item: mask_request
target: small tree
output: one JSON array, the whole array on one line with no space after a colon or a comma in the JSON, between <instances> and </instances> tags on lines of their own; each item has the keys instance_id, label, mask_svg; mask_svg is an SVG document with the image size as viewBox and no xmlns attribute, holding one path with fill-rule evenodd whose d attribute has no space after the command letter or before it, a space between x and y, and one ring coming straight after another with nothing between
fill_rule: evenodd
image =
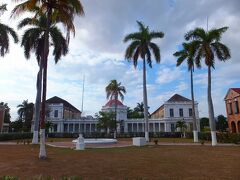
<instances>
[{"instance_id":1,"label":"small tree","mask_svg":"<svg viewBox=\"0 0 240 180\"><path fill-rule=\"evenodd\" d=\"M200 130L203 131L205 131L203 130L207 127L209 127L209 118L205 117L204 117L200 119Z\"/></svg>"},{"instance_id":2,"label":"small tree","mask_svg":"<svg viewBox=\"0 0 240 180\"><path fill-rule=\"evenodd\" d=\"M98 118L97 128L101 130L102 129L104 129L105 132L108 133L113 130L115 129L115 121L114 116L115 118L115 113L111 112L104 112L100 111L96 116L96 118Z\"/></svg>"},{"instance_id":3,"label":"small tree","mask_svg":"<svg viewBox=\"0 0 240 180\"><path fill-rule=\"evenodd\" d=\"M181 136L182 137L186 138L185 137L185 132L187 128L186 122L183 120L179 120L181 121L177 121L176 125L176 129L179 128L180 128Z\"/></svg>"},{"instance_id":4,"label":"small tree","mask_svg":"<svg viewBox=\"0 0 240 180\"><path fill-rule=\"evenodd\" d=\"M226 117L222 116L224 115L220 115L217 117L217 121L216 125L217 127L215 128L219 131L222 131L223 132L224 130L225 132L228 127L228 123Z\"/></svg>"}]
</instances>

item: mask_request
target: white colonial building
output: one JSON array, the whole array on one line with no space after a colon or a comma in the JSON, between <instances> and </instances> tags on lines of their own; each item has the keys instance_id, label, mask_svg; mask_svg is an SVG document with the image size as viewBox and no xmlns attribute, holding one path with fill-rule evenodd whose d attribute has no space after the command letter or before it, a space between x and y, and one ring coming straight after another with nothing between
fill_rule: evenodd
<instances>
[{"instance_id":1,"label":"white colonial building","mask_svg":"<svg viewBox=\"0 0 240 180\"><path fill-rule=\"evenodd\" d=\"M86 133L97 132L97 127L98 119L94 118L91 116L81 117L81 111L80 111L68 102L56 96L51 98L46 101L48 109L47 120L53 123L53 127L51 131L54 132ZM190 100L180 95L176 94L173 96L150 115L149 122L149 132L172 132L176 131L176 125L177 121L181 120L185 121L188 128L188 132L192 130L193 122L192 113L192 104ZM123 105L120 101L110 100L102 107L102 111L107 112L115 112L115 108L117 108L117 118L118 124L117 131L122 133L125 132L144 132L145 123L144 119L127 119L127 106ZM199 121L198 104L199 103L195 102L195 107L197 122L198 130L199 128Z\"/></svg>"},{"instance_id":2,"label":"white colonial building","mask_svg":"<svg viewBox=\"0 0 240 180\"><path fill-rule=\"evenodd\" d=\"M180 95L176 94L175 94L168 100L150 115L149 122L149 132L172 132L176 131L176 123L181 120L186 122L187 128L188 131L192 131L193 123L192 112L193 114L192 107L192 101ZM144 132L144 126L145 128L144 119L128 119L125 124L125 128L127 128L127 132ZM196 113L198 132L200 128L199 123L199 119L198 104L199 103L195 102L195 115Z\"/></svg>"}]
</instances>

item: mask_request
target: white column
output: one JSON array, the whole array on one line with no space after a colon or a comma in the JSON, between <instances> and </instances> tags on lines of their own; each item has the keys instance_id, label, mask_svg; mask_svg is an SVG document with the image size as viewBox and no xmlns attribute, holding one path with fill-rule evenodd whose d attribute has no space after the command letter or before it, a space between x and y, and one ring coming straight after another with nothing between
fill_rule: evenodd
<instances>
[{"instance_id":1,"label":"white column","mask_svg":"<svg viewBox=\"0 0 240 180\"><path fill-rule=\"evenodd\" d=\"M90 131L89 131L91 134L91 122L90 125Z\"/></svg>"},{"instance_id":2,"label":"white column","mask_svg":"<svg viewBox=\"0 0 240 180\"><path fill-rule=\"evenodd\" d=\"M86 133L86 124L84 122L83 126L84 128L83 129L83 133Z\"/></svg>"},{"instance_id":3,"label":"white column","mask_svg":"<svg viewBox=\"0 0 240 180\"><path fill-rule=\"evenodd\" d=\"M167 132L167 123L165 121L164 126L165 132Z\"/></svg>"},{"instance_id":4,"label":"white column","mask_svg":"<svg viewBox=\"0 0 240 180\"><path fill-rule=\"evenodd\" d=\"M75 132L75 123L73 123L73 132Z\"/></svg>"},{"instance_id":5,"label":"white column","mask_svg":"<svg viewBox=\"0 0 240 180\"><path fill-rule=\"evenodd\" d=\"M159 132L161 132L160 125L160 123L158 123L159 127Z\"/></svg>"},{"instance_id":6,"label":"white column","mask_svg":"<svg viewBox=\"0 0 240 180\"><path fill-rule=\"evenodd\" d=\"M69 132L69 122L67 125L67 132Z\"/></svg>"}]
</instances>

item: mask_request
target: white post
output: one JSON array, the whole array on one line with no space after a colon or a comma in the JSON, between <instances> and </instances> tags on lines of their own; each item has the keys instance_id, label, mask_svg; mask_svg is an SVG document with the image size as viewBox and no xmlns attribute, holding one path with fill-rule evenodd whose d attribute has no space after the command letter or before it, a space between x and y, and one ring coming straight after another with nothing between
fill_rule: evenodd
<instances>
[{"instance_id":1,"label":"white post","mask_svg":"<svg viewBox=\"0 0 240 180\"><path fill-rule=\"evenodd\" d=\"M199 142L198 137L198 131L193 131L194 142Z\"/></svg>"},{"instance_id":2,"label":"white post","mask_svg":"<svg viewBox=\"0 0 240 180\"><path fill-rule=\"evenodd\" d=\"M211 131L212 145L212 146L216 146L217 144L216 131Z\"/></svg>"}]
</instances>

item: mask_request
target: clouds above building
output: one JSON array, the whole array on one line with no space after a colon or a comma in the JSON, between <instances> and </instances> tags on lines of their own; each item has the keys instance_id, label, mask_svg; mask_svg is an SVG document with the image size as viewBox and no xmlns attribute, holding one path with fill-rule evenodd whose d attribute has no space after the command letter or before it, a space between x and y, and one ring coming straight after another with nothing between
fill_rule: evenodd
<instances>
[{"instance_id":1,"label":"clouds above building","mask_svg":"<svg viewBox=\"0 0 240 180\"><path fill-rule=\"evenodd\" d=\"M176 60L172 54L180 48L186 32L197 27L201 27L206 28L206 19L209 19L208 25L209 29L227 26L230 28L223 36L223 42L227 44L231 50L232 57L229 61L224 63L216 61L216 66L213 72L213 99L215 107L215 114L226 114L223 100L228 88L240 86L239 74L240 60L239 62L240 52L238 49L240 46L240 1L236 0L229 1L219 0L214 0L210 1L204 0L197 1L187 0L150 0L152 1L126 0L100 0L82 0L85 11L85 17L78 17L75 19L76 29L76 33L75 37L71 37L70 46L70 50L67 56L62 58L59 63L55 65L52 56L49 57L48 86L48 92L47 97L58 96L65 99L70 102L76 107L80 108L82 99L82 85L83 75L85 75L85 80L84 113L93 115L100 110L102 106L106 103L105 87L111 79L116 79L126 87L127 91L124 102L127 106L134 107L137 103L142 101L142 76L141 61L139 61L139 66L135 69L132 64L124 60L124 55L127 44L123 44L123 39L126 34L137 31L136 19L142 21L153 30L163 31L166 34L164 38L155 42L161 47L161 64L154 64L152 69L148 68L148 90L150 111L152 112L173 94L178 93L190 98L190 91L189 87L190 77L185 64L181 67L176 68ZM33 54L28 62L23 55L23 49L18 45L11 43L10 52L5 57L0 59L0 100L9 103L14 117L16 116L16 106L26 99L33 102L35 101L36 90L35 86L36 82L37 64ZM194 74L196 99L199 103L200 116L207 116L207 74L204 63L201 70L196 69ZM9 14L15 4L13 1L3 0L3 3L8 3L8 11L4 15L0 17L2 22L7 24L17 30L16 26L21 17L13 19L9 19ZM18 31L19 37L23 35L23 31Z\"/></svg>"}]
</instances>

